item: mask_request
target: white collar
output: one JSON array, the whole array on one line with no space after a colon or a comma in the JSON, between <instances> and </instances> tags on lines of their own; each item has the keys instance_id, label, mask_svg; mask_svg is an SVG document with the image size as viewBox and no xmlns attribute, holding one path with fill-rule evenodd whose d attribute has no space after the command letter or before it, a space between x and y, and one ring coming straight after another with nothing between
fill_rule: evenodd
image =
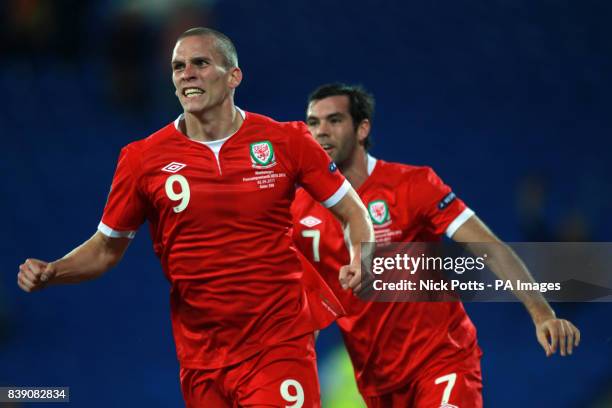
<instances>
[{"instance_id":1,"label":"white collar","mask_svg":"<svg viewBox=\"0 0 612 408\"><path fill-rule=\"evenodd\" d=\"M369 154L367 154L367 170L368 176L370 176L374 170L375 167L378 160Z\"/></svg>"}]
</instances>

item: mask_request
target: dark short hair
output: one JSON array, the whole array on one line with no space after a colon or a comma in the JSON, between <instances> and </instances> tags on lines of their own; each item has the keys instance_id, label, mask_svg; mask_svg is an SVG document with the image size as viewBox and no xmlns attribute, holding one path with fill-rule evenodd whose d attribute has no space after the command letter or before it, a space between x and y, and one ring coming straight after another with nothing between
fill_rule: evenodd
<instances>
[{"instance_id":1,"label":"dark short hair","mask_svg":"<svg viewBox=\"0 0 612 408\"><path fill-rule=\"evenodd\" d=\"M328 97L337 96L347 96L349 101L349 112L353 121L355 129L356 130L363 120L368 119L371 123L373 118L375 105L374 97L361 86L357 85L348 85L341 83L332 83L323 85L314 90L309 96L308 100L308 104ZM364 141L364 148L367 150L371 145L370 134Z\"/></svg>"},{"instance_id":2,"label":"dark short hair","mask_svg":"<svg viewBox=\"0 0 612 408\"><path fill-rule=\"evenodd\" d=\"M177 42L186 37L195 36L210 36L216 38L216 48L223 58L224 66L228 68L238 67L238 58L236 49L231 39L224 34L216 30L205 27L196 27L187 30L178 37Z\"/></svg>"}]
</instances>

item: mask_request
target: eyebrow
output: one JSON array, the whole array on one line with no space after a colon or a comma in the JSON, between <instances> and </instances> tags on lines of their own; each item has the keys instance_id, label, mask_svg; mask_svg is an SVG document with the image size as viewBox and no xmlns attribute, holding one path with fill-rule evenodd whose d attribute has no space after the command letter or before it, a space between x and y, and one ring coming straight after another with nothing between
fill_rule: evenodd
<instances>
[{"instance_id":1,"label":"eyebrow","mask_svg":"<svg viewBox=\"0 0 612 408\"><path fill-rule=\"evenodd\" d=\"M335 117L344 117L346 114L342 112L334 112L325 116L324 119L328 119L326 120L332 119ZM310 114L312 115L308 115L306 119L309 120L320 120L320 118L318 116L314 115Z\"/></svg>"},{"instance_id":2,"label":"eyebrow","mask_svg":"<svg viewBox=\"0 0 612 408\"><path fill-rule=\"evenodd\" d=\"M190 63L191 62L203 61L209 63L212 61L212 58L205 56L196 56L189 59ZM171 60L171 65L174 65L178 63L184 63L185 61L184 59L179 58Z\"/></svg>"}]
</instances>

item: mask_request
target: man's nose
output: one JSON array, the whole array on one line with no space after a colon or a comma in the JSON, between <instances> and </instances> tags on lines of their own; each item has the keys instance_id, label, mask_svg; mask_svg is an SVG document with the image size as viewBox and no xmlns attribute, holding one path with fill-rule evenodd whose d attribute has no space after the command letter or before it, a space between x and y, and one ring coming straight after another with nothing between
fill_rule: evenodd
<instances>
[{"instance_id":1,"label":"man's nose","mask_svg":"<svg viewBox=\"0 0 612 408\"><path fill-rule=\"evenodd\" d=\"M191 79L195 77L195 69L193 65L191 64L186 64L184 69L183 70L182 75L182 79L187 80Z\"/></svg>"},{"instance_id":2,"label":"man's nose","mask_svg":"<svg viewBox=\"0 0 612 408\"><path fill-rule=\"evenodd\" d=\"M315 128L313 133L315 137L328 137L329 135L329 128L326 122L325 121L321 121Z\"/></svg>"}]
</instances>

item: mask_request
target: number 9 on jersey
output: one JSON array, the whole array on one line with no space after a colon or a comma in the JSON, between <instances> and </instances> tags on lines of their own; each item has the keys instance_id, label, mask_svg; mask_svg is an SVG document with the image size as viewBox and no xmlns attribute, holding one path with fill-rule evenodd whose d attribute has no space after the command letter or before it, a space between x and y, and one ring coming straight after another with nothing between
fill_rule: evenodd
<instances>
[{"instance_id":1,"label":"number 9 on jersey","mask_svg":"<svg viewBox=\"0 0 612 408\"><path fill-rule=\"evenodd\" d=\"M186 209L190 199L190 188L187 180L184 176L177 174L168 177L165 183L165 190L167 195L170 200L175 201L180 201L177 205L172 208L175 213L179 213ZM175 192L174 184L178 184L180 188L178 192Z\"/></svg>"},{"instance_id":2,"label":"number 9 on jersey","mask_svg":"<svg viewBox=\"0 0 612 408\"><path fill-rule=\"evenodd\" d=\"M301 385L297 380L291 379L287 379L282 382L280 388L280 392L283 399L288 402L293 403L292 405L286 405L286 408L302 408L304 401L304 393L303 389Z\"/></svg>"}]
</instances>

